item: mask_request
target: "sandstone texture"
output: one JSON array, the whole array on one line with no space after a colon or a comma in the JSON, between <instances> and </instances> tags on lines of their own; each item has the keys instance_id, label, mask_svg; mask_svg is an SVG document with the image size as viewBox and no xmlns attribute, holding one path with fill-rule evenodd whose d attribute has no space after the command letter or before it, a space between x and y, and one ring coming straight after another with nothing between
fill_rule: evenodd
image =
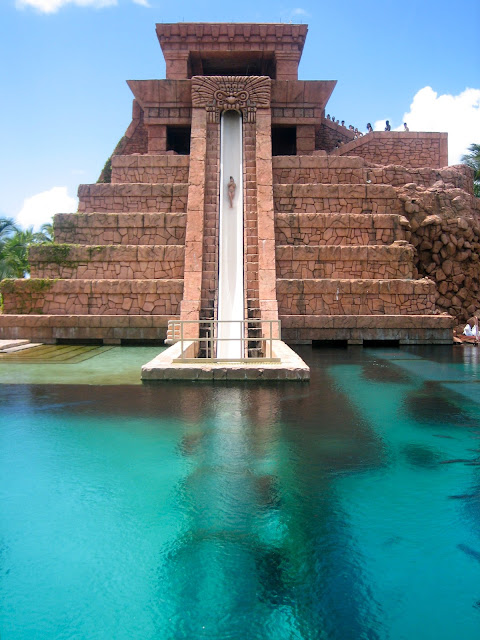
<instances>
[{"instance_id":1,"label":"sandstone texture","mask_svg":"<svg viewBox=\"0 0 480 640\"><path fill-rule=\"evenodd\" d=\"M404 207L405 216L409 219L412 231L412 243L416 250L415 264L419 275L432 279L437 285L436 302L437 308L450 314L460 323L465 323L472 315L480 315L480 200L467 191L457 188L454 182L440 180L427 189L412 182L398 190L398 196Z\"/></svg>"},{"instance_id":2,"label":"sandstone texture","mask_svg":"<svg viewBox=\"0 0 480 640\"><path fill-rule=\"evenodd\" d=\"M0 315L0 339L71 340L100 340L112 344L130 340L157 340L165 337L169 318L195 321L187 330L189 340L200 336L199 320L216 319L219 264L219 219L221 120L223 112L232 108L243 116L243 176L244 252L244 309L253 356L261 354L269 322L281 319L284 339L293 343L317 340L342 340L359 345L365 340L396 340L403 344L451 342L453 325L480 313L479 251L480 247L480 205L473 195L472 171L464 166L447 167L447 135L435 132L375 132L362 136L325 116L325 109L337 81L298 79L298 67L307 32L307 25L185 23L156 25L156 33L166 61L166 79L128 81L133 96L132 121L95 184L79 185L79 212L54 216L54 244L30 250L31 279L2 282L3 311Z\"/></svg>"}]
</instances>

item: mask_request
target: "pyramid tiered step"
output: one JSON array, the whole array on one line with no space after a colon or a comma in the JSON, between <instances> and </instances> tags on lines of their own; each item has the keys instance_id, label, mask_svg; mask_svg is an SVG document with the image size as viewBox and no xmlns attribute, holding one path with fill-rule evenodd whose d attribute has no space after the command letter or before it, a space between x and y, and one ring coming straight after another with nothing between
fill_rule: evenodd
<instances>
[{"instance_id":1,"label":"pyramid tiered step","mask_svg":"<svg viewBox=\"0 0 480 640\"><path fill-rule=\"evenodd\" d=\"M133 212L129 213L121 213L117 212L107 213L90 212L92 213L60 214L54 215L54 230L55 242L60 244L101 245L121 244L126 245L183 245L185 241L186 214L182 212L146 213Z\"/></svg>"},{"instance_id":2,"label":"pyramid tiered step","mask_svg":"<svg viewBox=\"0 0 480 640\"><path fill-rule=\"evenodd\" d=\"M125 159L113 158L113 175L115 179L164 177L184 180L178 183L110 183L79 186L79 212L75 214L57 214L54 218L55 244L31 247L29 255L32 277L28 279L3 281L3 314L0 333L18 338L25 337L43 342L55 342L59 340L94 340L114 344L130 340L161 340L165 338L169 318L178 318L183 295L188 159L171 156L157 158L133 156Z\"/></svg>"},{"instance_id":3,"label":"pyramid tiered step","mask_svg":"<svg viewBox=\"0 0 480 640\"><path fill-rule=\"evenodd\" d=\"M411 233L409 222L402 214L401 204L393 187L388 184L370 184L369 174L359 158L296 158L275 158L274 172L280 183L274 185L277 287L277 298L283 338L291 342L340 340L359 345L365 340L395 340L401 343L451 343L451 318L435 314L436 285L429 279L419 279L414 263L415 249L410 243ZM322 180L337 181L333 184L322 184ZM382 176L378 171L374 179L381 180ZM354 182L363 178L367 183L361 184Z\"/></svg>"}]
</instances>

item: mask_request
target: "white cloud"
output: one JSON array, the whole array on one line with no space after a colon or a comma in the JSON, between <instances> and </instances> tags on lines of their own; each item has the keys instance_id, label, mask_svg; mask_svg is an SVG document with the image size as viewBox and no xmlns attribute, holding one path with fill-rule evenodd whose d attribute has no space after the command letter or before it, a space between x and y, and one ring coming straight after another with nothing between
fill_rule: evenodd
<instances>
[{"instance_id":1,"label":"white cloud","mask_svg":"<svg viewBox=\"0 0 480 640\"><path fill-rule=\"evenodd\" d=\"M398 131L403 130L403 123L407 122L410 131L441 132L448 132L449 164L458 164L461 157L472 143L480 143L480 89L467 88L458 95L444 94L440 95L428 85L418 91L415 95L408 111L404 113L399 126L394 129ZM384 130L385 124L385 119L375 121L374 130ZM388 118L391 123L393 118Z\"/></svg>"},{"instance_id":2,"label":"white cloud","mask_svg":"<svg viewBox=\"0 0 480 640\"><path fill-rule=\"evenodd\" d=\"M302 19L310 15L305 9L301 8L295 8L293 9L283 10L281 14L281 20L285 22L291 22L295 20L302 22Z\"/></svg>"},{"instance_id":3,"label":"white cloud","mask_svg":"<svg viewBox=\"0 0 480 640\"><path fill-rule=\"evenodd\" d=\"M33 8L43 13L54 13L56 12L65 6L71 4L81 7L103 8L111 6L115 6L118 4L118 0L16 0L15 4L17 8L22 9L29 7Z\"/></svg>"},{"instance_id":4,"label":"white cloud","mask_svg":"<svg viewBox=\"0 0 480 640\"><path fill-rule=\"evenodd\" d=\"M134 3L147 8L150 8L151 6L148 1L149 0L132 0Z\"/></svg>"},{"instance_id":5,"label":"white cloud","mask_svg":"<svg viewBox=\"0 0 480 640\"><path fill-rule=\"evenodd\" d=\"M387 118L375 121L373 124L373 127L374 131L384 131L386 122L388 120L391 125L392 120L389 116ZM402 127L403 129L403 124Z\"/></svg>"},{"instance_id":6,"label":"white cloud","mask_svg":"<svg viewBox=\"0 0 480 640\"><path fill-rule=\"evenodd\" d=\"M52 189L39 193L24 200L22 208L16 217L16 221L23 227L26 228L33 226L35 230L39 230L42 224L49 222L55 213L72 213L77 211L78 203L77 199L69 196L67 191L67 187L53 187Z\"/></svg>"}]
</instances>

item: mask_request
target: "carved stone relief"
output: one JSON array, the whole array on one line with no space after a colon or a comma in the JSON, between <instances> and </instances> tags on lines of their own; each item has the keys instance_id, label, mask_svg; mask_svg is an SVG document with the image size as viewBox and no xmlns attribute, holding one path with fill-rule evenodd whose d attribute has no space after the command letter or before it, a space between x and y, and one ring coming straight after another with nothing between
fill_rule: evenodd
<instances>
[{"instance_id":1,"label":"carved stone relief","mask_svg":"<svg viewBox=\"0 0 480 640\"><path fill-rule=\"evenodd\" d=\"M222 112L228 110L236 110L242 113L244 122L255 122L257 108L268 108L270 104L271 80L265 76L194 76L192 80L192 103L194 107L205 107L209 122L218 123Z\"/></svg>"}]
</instances>

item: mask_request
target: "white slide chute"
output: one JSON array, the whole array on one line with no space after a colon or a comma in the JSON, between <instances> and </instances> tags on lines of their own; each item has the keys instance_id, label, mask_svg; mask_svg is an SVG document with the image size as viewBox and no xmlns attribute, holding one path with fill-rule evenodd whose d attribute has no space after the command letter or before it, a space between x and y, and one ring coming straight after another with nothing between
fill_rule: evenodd
<instances>
[{"instance_id":1,"label":"white slide chute","mask_svg":"<svg viewBox=\"0 0 480 640\"><path fill-rule=\"evenodd\" d=\"M217 311L218 329L217 358L234 360L246 356L243 352L244 284L243 263L244 257L243 186L242 117L237 111L227 111L222 114L221 128L219 236L219 278ZM226 323L222 321L236 321Z\"/></svg>"}]
</instances>

